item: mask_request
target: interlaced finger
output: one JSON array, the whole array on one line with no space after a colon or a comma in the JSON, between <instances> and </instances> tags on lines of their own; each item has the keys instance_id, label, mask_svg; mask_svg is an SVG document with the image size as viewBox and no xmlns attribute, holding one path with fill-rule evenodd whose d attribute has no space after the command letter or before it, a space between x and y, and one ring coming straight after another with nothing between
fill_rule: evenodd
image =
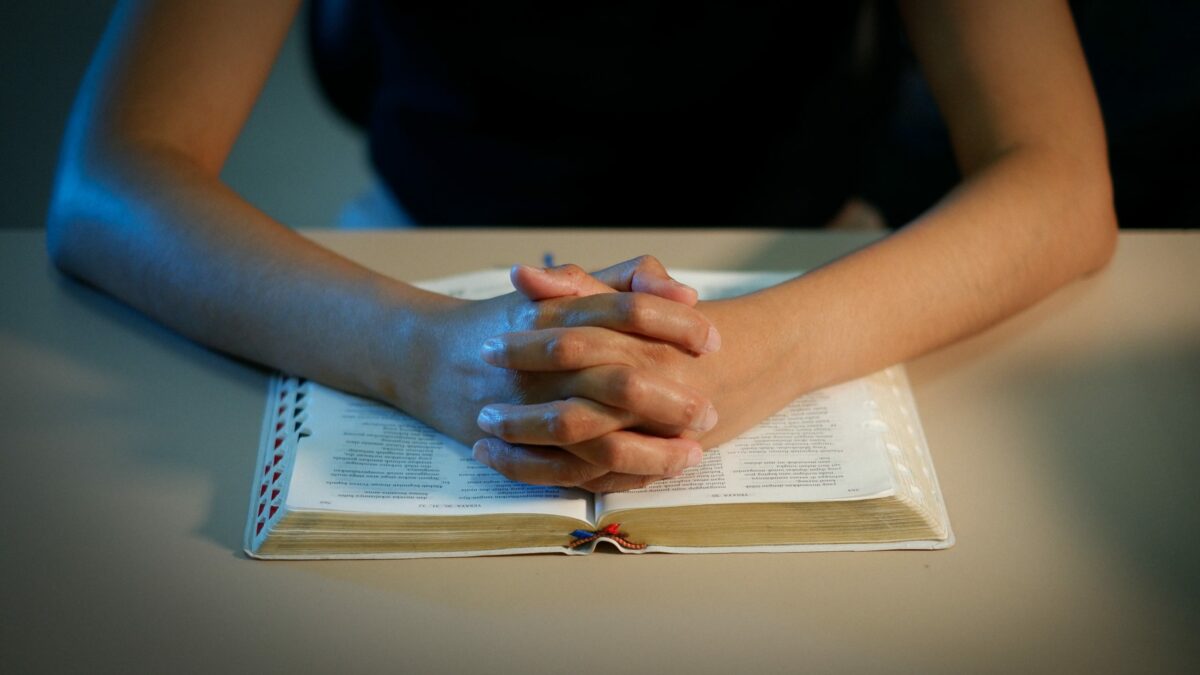
<instances>
[{"instance_id":1,"label":"interlaced finger","mask_svg":"<svg viewBox=\"0 0 1200 675\"><path fill-rule=\"evenodd\" d=\"M568 399L527 405L491 404L481 410L477 419L480 429L507 442L543 445L566 446L594 439L608 433L638 424L638 417L630 412L583 398L573 397Z\"/></svg>"},{"instance_id":2,"label":"interlaced finger","mask_svg":"<svg viewBox=\"0 0 1200 675\"><path fill-rule=\"evenodd\" d=\"M661 438L628 431L615 431L591 440L567 446L563 449L591 464L605 468L609 472L649 476L677 475L687 468L701 462L702 450L698 441L681 438Z\"/></svg>"},{"instance_id":3,"label":"interlaced finger","mask_svg":"<svg viewBox=\"0 0 1200 675\"><path fill-rule=\"evenodd\" d=\"M687 305L644 293L608 293L577 297L561 298L539 302L530 329L539 329L561 327L600 327L661 340L681 347L696 354L705 354L717 351L721 344L721 337L714 324L698 310Z\"/></svg>"},{"instance_id":4,"label":"interlaced finger","mask_svg":"<svg viewBox=\"0 0 1200 675\"><path fill-rule=\"evenodd\" d=\"M637 355L648 346L636 338L603 328L581 327L577 328L557 328L509 333L486 340L482 347L481 356L488 364L512 370L543 372L574 370L610 364L639 365Z\"/></svg>"},{"instance_id":5,"label":"interlaced finger","mask_svg":"<svg viewBox=\"0 0 1200 675\"><path fill-rule=\"evenodd\" d=\"M607 473L605 469L589 463L578 457L557 447L516 445L494 438L485 438L476 442L473 447L473 455L476 460L490 467L510 479L534 485L549 485L569 487L580 486Z\"/></svg>"},{"instance_id":6,"label":"interlaced finger","mask_svg":"<svg viewBox=\"0 0 1200 675\"><path fill-rule=\"evenodd\" d=\"M687 430L704 433L716 426L718 419L717 411L706 396L689 386L642 368L613 365L605 365L580 370L569 374L559 385L563 396L577 396L634 413L641 420L635 426L662 425L670 429Z\"/></svg>"},{"instance_id":7,"label":"interlaced finger","mask_svg":"<svg viewBox=\"0 0 1200 675\"><path fill-rule=\"evenodd\" d=\"M608 474L619 474L657 478L676 475L701 461L702 452L698 442L685 439L663 439L627 432L613 432L593 441L562 448L508 443L500 439L488 438L476 442L473 449L474 458L513 480L540 485L575 486L587 485Z\"/></svg>"},{"instance_id":8,"label":"interlaced finger","mask_svg":"<svg viewBox=\"0 0 1200 675\"><path fill-rule=\"evenodd\" d=\"M607 286L622 291L646 293L691 306L695 304L698 298L696 290L673 279L659 260L653 256L645 255L591 273L594 278Z\"/></svg>"}]
</instances>

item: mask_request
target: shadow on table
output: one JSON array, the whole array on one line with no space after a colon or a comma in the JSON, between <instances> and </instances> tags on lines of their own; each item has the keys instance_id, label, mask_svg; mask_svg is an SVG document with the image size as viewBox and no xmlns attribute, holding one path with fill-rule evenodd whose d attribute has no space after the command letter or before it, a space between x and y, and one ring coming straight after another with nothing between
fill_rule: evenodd
<instances>
[{"instance_id":1,"label":"shadow on table","mask_svg":"<svg viewBox=\"0 0 1200 675\"><path fill-rule=\"evenodd\" d=\"M1089 360L1045 361L1038 369L1009 373L1010 383L1002 390L1014 392L1020 399L1002 403L1020 411L1019 418L1031 420L1033 437L1044 439L1044 468L1061 488L1061 504L1093 529L1082 534L1108 544L1120 568L1182 610L1193 624L1200 621L1200 502L1197 478L1200 474L1200 426L1183 424L1182 420L1200 420L1200 342L1162 334L1142 344Z\"/></svg>"},{"instance_id":2,"label":"shadow on table","mask_svg":"<svg viewBox=\"0 0 1200 675\"><path fill-rule=\"evenodd\" d=\"M130 456L148 472L165 470L185 479L199 478L212 487L208 508L195 532L239 555L264 403L266 370L204 348L99 291L61 275L47 266L51 280L58 318L71 320L53 333L51 349L74 360L86 372L98 373L108 384L104 399L90 401L76 410L105 417L96 421L104 427L122 429L119 453Z\"/></svg>"},{"instance_id":3,"label":"shadow on table","mask_svg":"<svg viewBox=\"0 0 1200 675\"><path fill-rule=\"evenodd\" d=\"M731 269L791 271L796 270L810 270L864 247L890 233L885 231L850 231L826 232L821 237L810 237L788 236L796 232L781 230L767 242L752 250L743 253L740 259L730 259L724 263Z\"/></svg>"}]
</instances>

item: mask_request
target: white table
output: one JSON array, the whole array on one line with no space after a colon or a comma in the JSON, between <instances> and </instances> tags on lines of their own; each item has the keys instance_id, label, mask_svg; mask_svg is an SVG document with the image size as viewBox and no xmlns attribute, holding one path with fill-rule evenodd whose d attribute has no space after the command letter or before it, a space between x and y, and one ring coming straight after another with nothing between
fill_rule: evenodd
<instances>
[{"instance_id":1,"label":"white table","mask_svg":"<svg viewBox=\"0 0 1200 675\"><path fill-rule=\"evenodd\" d=\"M393 561L257 562L243 557L240 543L265 391L265 372L193 345L116 302L55 272L45 258L40 232L0 232L0 419L5 439L0 468L3 594L0 662L5 670L299 671L524 672L1000 671L1184 671L1200 662L1200 354L1200 233L1126 233L1110 268L982 335L908 365L958 541L950 551L771 555L527 557ZM676 267L764 269L808 268L869 240L862 236L751 231L436 231L309 234L377 269L412 280L515 262L537 263L547 250L562 260L596 266L648 251Z\"/></svg>"}]
</instances>

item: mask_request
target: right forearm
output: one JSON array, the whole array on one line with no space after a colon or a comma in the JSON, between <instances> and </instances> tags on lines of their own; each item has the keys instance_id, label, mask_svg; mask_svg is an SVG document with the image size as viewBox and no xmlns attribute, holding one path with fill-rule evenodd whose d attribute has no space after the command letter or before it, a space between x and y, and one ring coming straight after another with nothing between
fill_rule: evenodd
<instances>
[{"instance_id":1,"label":"right forearm","mask_svg":"<svg viewBox=\"0 0 1200 675\"><path fill-rule=\"evenodd\" d=\"M712 323L684 303L640 294L608 293L585 296L570 294L533 303L514 293L474 303L428 293L373 272L312 243L258 211L186 157L163 149L129 147L93 154L87 163L69 157L64 163L51 212L49 238L53 260L63 270L87 280L187 336L214 348L394 405L461 442L471 443L487 435L476 423L481 409L488 405L541 402L559 415L544 422L559 431L588 432L570 443L571 451L543 450L543 468L563 468L566 477L553 471L521 479L608 488L636 486L680 471L700 451L696 441L680 438L657 438L623 430L646 420L678 419L693 424L694 411L711 407L696 394L662 378L549 373L534 378L489 364L481 355L482 344L492 336L543 326L584 326L618 338L626 331L669 337L702 351L710 348ZM585 426L554 424L581 407L592 410L599 419ZM580 399L606 401L606 405L585 405ZM635 392L621 383L638 383Z\"/></svg>"},{"instance_id":2,"label":"right forearm","mask_svg":"<svg viewBox=\"0 0 1200 675\"><path fill-rule=\"evenodd\" d=\"M553 327L557 317L593 318L612 330L656 335L622 312L618 294L599 304L568 298L531 303L514 295L478 303L465 303L421 291L368 270L311 243L251 206L218 181L222 167L257 99L300 4L298 0L125 0L117 7L85 77L70 116L49 224L50 254L61 269L89 281L196 341L233 354L391 403L459 440L470 441L483 435L475 421L484 403L566 399L590 394L586 386L573 386L569 375L532 380L482 362L478 351L486 337L514 331L521 317L542 317ZM634 425L644 405L612 413ZM691 313L693 323L708 321L682 304L666 313Z\"/></svg>"},{"instance_id":3,"label":"right forearm","mask_svg":"<svg viewBox=\"0 0 1200 675\"><path fill-rule=\"evenodd\" d=\"M404 339L405 327L436 297L372 272L310 242L262 213L186 158L168 151L144 147L128 147L67 165L61 173L48 227L51 254L59 268L94 284L197 341L238 356L327 382L337 387L377 397L393 387L399 372L390 368L383 374L377 362L385 344Z\"/></svg>"}]
</instances>

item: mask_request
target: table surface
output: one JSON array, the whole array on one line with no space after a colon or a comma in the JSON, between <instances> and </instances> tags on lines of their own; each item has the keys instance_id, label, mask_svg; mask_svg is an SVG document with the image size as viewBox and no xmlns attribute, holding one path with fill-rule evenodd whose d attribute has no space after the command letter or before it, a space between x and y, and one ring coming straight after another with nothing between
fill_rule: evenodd
<instances>
[{"instance_id":1,"label":"table surface","mask_svg":"<svg viewBox=\"0 0 1200 675\"><path fill-rule=\"evenodd\" d=\"M393 561L261 562L246 559L240 545L266 384L266 371L197 347L119 303L56 272L47 261L40 233L0 231L0 417L7 440L0 461L3 591L0 653L11 672L54 669L188 671L306 670L499 671L949 671L1187 671L1200 664L1200 489L1200 233L1124 233L1111 267L983 334L910 363L909 371L958 542L947 551L796 554L539 556ZM410 281L515 262L538 263L545 252L591 267L650 252L677 268L806 269L869 242L868 235L755 231L433 231L376 233L308 232L313 238L370 266Z\"/></svg>"}]
</instances>

